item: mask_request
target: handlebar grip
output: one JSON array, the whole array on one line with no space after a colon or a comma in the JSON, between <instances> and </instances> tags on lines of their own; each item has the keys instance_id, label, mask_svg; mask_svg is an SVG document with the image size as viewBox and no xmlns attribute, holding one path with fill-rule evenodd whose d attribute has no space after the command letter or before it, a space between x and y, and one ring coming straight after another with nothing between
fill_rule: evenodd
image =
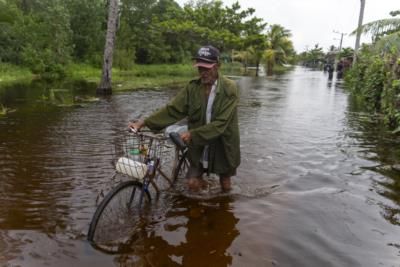
<instances>
[{"instance_id":1,"label":"handlebar grip","mask_svg":"<svg viewBox=\"0 0 400 267\"><path fill-rule=\"evenodd\" d=\"M186 144L184 142L181 138L179 134L175 132L171 132L169 135L174 144L180 149L183 150L186 148Z\"/></svg>"},{"instance_id":2,"label":"handlebar grip","mask_svg":"<svg viewBox=\"0 0 400 267\"><path fill-rule=\"evenodd\" d=\"M138 133L138 130L132 127L128 127L128 132L132 133L136 133L134 134Z\"/></svg>"}]
</instances>

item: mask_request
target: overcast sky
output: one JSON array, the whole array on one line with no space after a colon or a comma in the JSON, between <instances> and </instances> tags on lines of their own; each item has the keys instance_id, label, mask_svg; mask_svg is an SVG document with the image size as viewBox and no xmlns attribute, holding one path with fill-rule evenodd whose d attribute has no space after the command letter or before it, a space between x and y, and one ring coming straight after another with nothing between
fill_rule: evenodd
<instances>
[{"instance_id":1,"label":"overcast sky","mask_svg":"<svg viewBox=\"0 0 400 267\"><path fill-rule=\"evenodd\" d=\"M326 52L331 45L339 46L341 35L333 32L350 33L357 27L360 8L360 0L254 0L239 0L242 9L251 7L256 10L255 16L262 18L269 24L280 24L291 31L294 45L297 52L301 52L307 49L312 49L317 42ZM390 17L389 12L400 9L400 0L366 0L364 16L364 23L376 20ZM354 47L355 37L353 36L344 35L343 40L343 47ZM237 0L223 0L224 3L229 6ZM176 0L181 6L189 0ZM361 42L370 42L370 38L363 37Z\"/></svg>"}]
</instances>

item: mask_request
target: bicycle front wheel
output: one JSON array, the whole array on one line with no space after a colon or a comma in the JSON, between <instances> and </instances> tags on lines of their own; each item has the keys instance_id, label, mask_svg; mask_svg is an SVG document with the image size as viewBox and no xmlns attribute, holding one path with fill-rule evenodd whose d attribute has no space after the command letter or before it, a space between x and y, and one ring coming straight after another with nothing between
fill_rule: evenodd
<instances>
[{"instance_id":1,"label":"bicycle front wheel","mask_svg":"<svg viewBox=\"0 0 400 267\"><path fill-rule=\"evenodd\" d=\"M143 228L143 213L149 205L151 198L147 190L142 193L143 184L135 181L127 181L121 183L106 195L98 207L91 221L88 233L88 241L89 241L96 246L105 250L113 251L120 245L125 243L132 238L135 233Z\"/></svg>"}]
</instances>

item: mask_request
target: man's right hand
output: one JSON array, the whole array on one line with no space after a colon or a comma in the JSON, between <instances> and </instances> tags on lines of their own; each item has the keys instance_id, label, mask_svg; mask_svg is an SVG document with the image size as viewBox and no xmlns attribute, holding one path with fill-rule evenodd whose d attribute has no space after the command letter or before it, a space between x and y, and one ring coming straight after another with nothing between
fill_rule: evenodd
<instances>
[{"instance_id":1,"label":"man's right hand","mask_svg":"<svg viewBox=\"0 0 400 267\"><path fill-rule=\"evenodd\" d=\"M181 139L187 144L189 144L191 140L191 135L190 131L186 131L188 132L184 132L180 134Z\"/></svg>"},{"instance_id":2,"label":"man's right hand","mask_svg":"<svg viewBox=\"0 0 400 267\"><path fill-rule=\"evenodd\" d=\"M144 120L140 119L134 122L130 122L128 125L129 128L136 132L140 131L141 128L145 125Z\"/></svg>"}]
</instances>

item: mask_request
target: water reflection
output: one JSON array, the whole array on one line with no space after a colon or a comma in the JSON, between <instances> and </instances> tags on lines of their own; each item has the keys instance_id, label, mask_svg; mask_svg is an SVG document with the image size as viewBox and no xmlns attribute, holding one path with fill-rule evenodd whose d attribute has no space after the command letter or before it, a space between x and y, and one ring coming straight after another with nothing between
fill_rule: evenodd
<instances>
[{"instance_id":1,"label":"water reflection","mask_svg":"<svg viewBox=\"0 0 400 267\"><path fill-rule=\"evenodd\" d=\"M236 226L240 219L236 218L232 209L233 199L229 197L222 197L214 200L202 201L190 199L182 197L175 197L173 206L165 215L163 219L149 226L146 232L147 238L140 241L136 239L129 249L135 253L126 253L116 257L115 261L120 266L221 266L230 266L232 263L232 256L229 250L232 243L239 234L239 231Z\"/></svg>"},{"instance_id":2,"label":"water reflection","mask_svg":"<svg viewBox=\"0 0 400 267\"><path fill-rule=\"evenodd\" d=\"M352 138L358 141L357 145L360 149L359 154L366 159L375 161L377 163L372 166L365 167L365 169L374 171L382 175L373 179L373 190L384 197L393 201L393 203L381 203L382 210L381 215L392 224L400 225L400 170L395 166L399 164L400 146L400 139L393 134L383 124L382 118L363 109L357 99L351 98L349 102L349 106L348 123L352 130L350 134Z\"/></svg>"},{"instance_id":3,"label":"water reflection","mask_svg":"<svg viewBox=\"0 0 400 267\"><path fill-rule=\"evenodd\" d=\"M96 197L114 184L109 180L113 174L111 159L112 144L129 119L147 115L165 103L176 94L176 90L150 90L120 93L86 105L62 106L63 101L78 101L92 90L89 86L86 91L78 85L69 92L54 91L54 101L42 101L43 96L50 98L51 89L65 89L64 85L35 84L34 88L17 86L0 89L0 100L16 111L0 118L0 252L0 265L21 266L152 266L266 266L270 265L293 266L397 266L399 258L399 171L392 167L399 161L399 139L376 124L376 119L359 109L357 103L349 102L347 92L342 89L342 81L331 80L321 72L298 68L292 72L272 79L260 78L243 78L239 80L241 96L239 110L242 151L242 164L233 180L235 190L234 199L192 200L183 197L167 195L154 202L154 207L139 241L128 243L125 251L119 255L111 255L94 249L85 241L88 225L96 207Z\"/></svg>"},{"instance_id":4,"label":"water reflection","mask_svg":"<svg viewBox=\"0 0 400 267\"><path fill-rule=\"evenodd\" d=\"M96 87L96 83L90 83L83 81L68 81L54 82L50 83L42 80L33 80L32 82L14 83L6 85L2 85L0 88L0 104L5 107L12 109L14 111L20 108L25 109L28 107L33 108L40 105L47 106L64 107L81 106L86 103L97 101L100 100L92 95Z\"/></svg>"}]
</instances>

